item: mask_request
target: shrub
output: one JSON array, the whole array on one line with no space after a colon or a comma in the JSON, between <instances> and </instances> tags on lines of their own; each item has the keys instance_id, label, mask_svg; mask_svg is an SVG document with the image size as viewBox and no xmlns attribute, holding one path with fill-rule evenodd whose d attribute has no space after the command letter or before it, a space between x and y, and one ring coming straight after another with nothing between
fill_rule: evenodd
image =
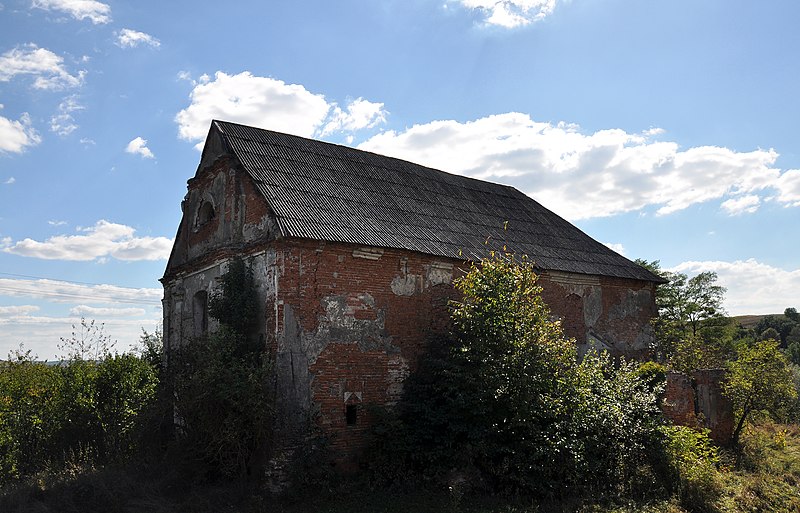
<instances>
[{"instance_id":1,"label":"shrub","mask_svg":"<svg viewBox=\"0 0 800 513\"><path fill-rule=\"evenodd\" d=\"M717 468L719 461L718 451L709 438L707 429L699 431L691 428L680 426L666 426L662 428L666 441L666 454L673 473L673 482L677 484L677 493L680 498L682 506L690 512L704 512L716 510L715 503L722 492L723 484Z\"/></svg>"}]
</instances>

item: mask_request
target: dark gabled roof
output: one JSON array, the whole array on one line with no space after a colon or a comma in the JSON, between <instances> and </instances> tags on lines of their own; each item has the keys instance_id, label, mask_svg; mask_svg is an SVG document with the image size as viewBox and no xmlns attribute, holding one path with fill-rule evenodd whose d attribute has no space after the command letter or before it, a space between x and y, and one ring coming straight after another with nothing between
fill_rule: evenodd
<instances>
[{"instance_id":1,"label":"dark gabled roof","mask_svg":"<svg viewBox=\"0 0 800 513\"><path fill-rule=\"evenodd\" d=\"M459 176L397 159L338 145L222 121L213 121L200 167L223 153L231 153L254 181L273 211L283 236L349 243L366 246L405 249L438 256L478 260L490 251L503 249L528 256L540 269L628 278L660 282L660 278L596 241L571 224L512 187Z\"/></svg>"}]
</instances>

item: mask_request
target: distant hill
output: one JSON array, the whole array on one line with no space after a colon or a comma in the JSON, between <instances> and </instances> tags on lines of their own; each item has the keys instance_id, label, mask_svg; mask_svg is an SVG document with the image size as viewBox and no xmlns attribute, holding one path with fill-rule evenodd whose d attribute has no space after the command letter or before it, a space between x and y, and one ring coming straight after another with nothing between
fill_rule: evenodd
<instances>
[{"instance_id":1,"label":"distant hill","mask_svg":"<svg viewBox=\"0 0 800 513\"><path fill-rule=\"evenodd\" d=\"M783 319L785 316L781 313L774 314L754 315L743 315L730 317L740 323L744 328L750 329L755 327L761 319L770 316L770 315L779 319Z\"/></svg>"}]
</instances>

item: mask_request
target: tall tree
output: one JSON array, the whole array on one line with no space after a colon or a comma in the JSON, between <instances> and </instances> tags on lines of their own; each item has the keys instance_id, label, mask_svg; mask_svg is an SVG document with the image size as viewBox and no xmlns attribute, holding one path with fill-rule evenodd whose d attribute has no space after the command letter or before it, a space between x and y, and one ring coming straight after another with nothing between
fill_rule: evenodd
<instances>
[{"instance_id":1,"label":"tall tree","mask_svg":"<svg viewBox=\"0 0 800 513\"><path fill-rule=\"evenodd\" d=\"M718 276L713 272L703 272L691 278L682 273L675 273L662 270L659 261L649 261L638 259L637 263L669 281L657 287L656 299L659 315L654 324L656 335L656 357L663 360L669 360L677 355L680 360L679 367L688 367L719 364L729 351L733 336L732 327L726 319L722 304L726 289L717 284Z\"/></svg>"},{"instance_id":2,"label":"tall tree","mask_svg":"<svg viewBox=\"0 0 800 513\"><path fill-rule=\"evenodd\" d=\"M737 358L728 365L728 377L724 386L724 391L733 402L735 417L735 427L732 437L733 444L737 444L741 433L747 422L759 414L768 416L778 420L785 414L792 403L797 397L797 393L787 359L775 340L765 340L749 345L744 345L740 350Z\"/></svg>"}]
</instances>

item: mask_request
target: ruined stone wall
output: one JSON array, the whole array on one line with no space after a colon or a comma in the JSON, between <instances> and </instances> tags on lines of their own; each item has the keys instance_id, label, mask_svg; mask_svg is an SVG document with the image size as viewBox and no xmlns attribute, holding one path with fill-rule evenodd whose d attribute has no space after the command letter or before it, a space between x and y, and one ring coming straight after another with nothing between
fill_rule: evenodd
<instances>
[{"instance_id":1,"label":"ruined stone wall","mask_svg":"<svg viewBox=\"0 0 800 513\"><path fill-rule=\"evenodd\" d=\"M274 319L276 363L279 403L279 435L290 445L292 436L301 436L311 421L329 438L329 446L340 467L353 468L356 457L368 443L370 426L373 420L369 405L393 404L400 398L403 381L414 368L432 336L443 331L448 321L447 301L454 295L452 278L460 273L457 262L407 251L359 247L341 244L292 240L275 243L278 280L278 292Z\"/></svg>"},{"instance_id":2,"label":"ruined stone wall","mask_svg":"<svg viewBox=\"0 0 800 513\"><path fill-rule=\"evenodd\" d=\"M650 321L656 314L654 284L630 279L572 274L553 271L542 272L539 283L543 288L543 297L555 316L560 317L566 334L576 339L580 353L584 353L590 348L605 349L615 356L646 359L653 336Z\"/></svg>"},{"instance_id":3,"label":"ruined stone wall","mask_svg":"<svg viewBox=\"0 0 800 513\"><path fill-rule=\"evenodd\" d=\"M202 170L188 182L188 190L181 206L183 213L178 235L167 268L165 278L183 271L189 266L189 270L220 258L225 252L238 251L245 247L275 239L278 233L277 225L266 203L250 177L227 158L221 158L212 165ZM213 218L206 218L213 211Z\"/></svg>"},{"instance_id":4,"label":"ruined stone wall","mask_svg":"<svg viewBox=\"0 0 800 513\"><path fill-rule=\"evenodd\" d=\"M672 371L667 373L666 380L666 384L661 403L663 414L675 424L684 426L697 427L695 390L690 377L682 373Z\"/></svg>"},{"instance_id":5,"label":"ruined stone wall","mask_svg":"<svg viewBox=\"0 0 800 513\"><path fill-rule=\"evenodd\" d=\"M730 442L734 424L732 403L722 392L722 387L725 377L725 369L700 369L694 371L691 376L677 372L668 372L666 386L662 399L662 410L665 416L675 424L696 428L706 428L710 430L710 436L716 443L724 445Z\"/></svg>"}]
</instances>

